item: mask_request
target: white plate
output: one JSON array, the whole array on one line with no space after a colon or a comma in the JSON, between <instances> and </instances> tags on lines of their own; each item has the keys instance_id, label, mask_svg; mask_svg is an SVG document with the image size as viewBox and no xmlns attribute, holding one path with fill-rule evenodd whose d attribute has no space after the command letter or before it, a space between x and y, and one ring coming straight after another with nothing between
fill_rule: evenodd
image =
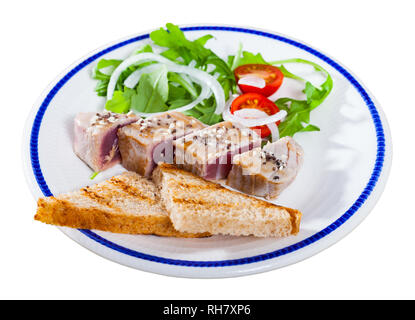
<instances>
[{"instance_id":1,"label":"white plate","mask_svg":"<svg viewBox=\"0 0 415 320\"><path fill-rule=\"evenodd\" d=\"M356 78L344 67L319 51L296 40L270 32L238 27L202 25L185 27L186 36L192 39L209 33L216 37L208 42L209 47L222 57L236 53L240 41L246 51L261 52L266 60L275 60L300 57L317 62L329 71L334 81L333 91L322 105L312 112L311 122L322 128L320 132L298 134L294 137L303 146L305 153L304 166L294 183L279 197L278 204L300 209L303 213L300 234L284 239L258 239L250 237L233 237L217 236L201 239L181 239L152 236L111 234L106 232L60 228L68 236L90 250L106 258L137 269L168 275L205 278L238 276L262 272L282 267L307 258L328 247L349 233L366 217L381 195L390 169L392 152L391 138L385 116L374 98ZM24 165L28 182L35 198L73 190L92 183L89 179L91 171L72 151L72 124L75 114L81 111L94 111L103 109L104 99L96 96L94 89L96 82L89 77L94 64L101 58L123 58L136 48L150 42L147 32L112 43L88 55L70 67L52 83L39 100L28 119L24 139ZM300 96L299 87L287 79L279 92L283 95ZM119 165L96 177L94 184L124 170ZM295 70L306 76L310 73L308 68ZM322 81L317 77L310 81Z\"/></svg>"}]
</instances>

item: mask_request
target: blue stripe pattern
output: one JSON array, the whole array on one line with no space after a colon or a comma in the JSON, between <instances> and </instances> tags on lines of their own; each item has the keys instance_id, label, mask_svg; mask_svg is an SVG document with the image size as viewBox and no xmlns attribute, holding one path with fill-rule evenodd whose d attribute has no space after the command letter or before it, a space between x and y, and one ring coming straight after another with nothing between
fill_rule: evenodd
<instances>
[{"instance_id":1,"label":"blue stripe pattern","mask_svg":"<svg viewBox=\"0 0 415 320\"><path fill-rule=\"evenodd\" d=\"M339 218L329 226L309 237L299 242L284 248L264 254L239 259L216 261L193 261L164 258L135 251L116 244L89 230L79 230L84 235L97 242L116 251L130 256L149 261L177 266L194 267L223 267L248 264L275 258L291 253L307 246L323 238L338 228L357 212L372 192L382 171L385 154L385 140L383 126L378 112L372 100L364 89L350 73L337 63L328 57L314 49L299 42L278 35L256 30L242 28L215 26L184 27L182 31L225 31L246 33L269 38L289 44L310 53L329 64L339 72L354 86L361 96L369 109L375 127L377 140L377 148L375 164L370 178L362 193L349 209ZM47 95L36 114L31 133L30 142L30 157L35 178L41 190L45 196L53 196L43 176L39 161L38 146L39 131L43 117L50 103L59 90L79 71L103 55L128 44L149 38L149 33L119 43L97 53L80 63L65 75L52 89Z\"/></svg>"}]
</instances>

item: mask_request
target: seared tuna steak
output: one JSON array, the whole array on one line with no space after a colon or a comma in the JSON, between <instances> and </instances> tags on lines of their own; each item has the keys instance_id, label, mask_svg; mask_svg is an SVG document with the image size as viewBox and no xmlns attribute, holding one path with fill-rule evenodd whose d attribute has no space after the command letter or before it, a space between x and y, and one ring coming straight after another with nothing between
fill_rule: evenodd
<instances>
[{"instance_id":1,"label":"seared tuna steak","mask_svg":"<svg viewBox=\"0 0 415 320\"><path fill-rule=\"evenodd\" d=\"M228 121L222 122L181 138L174 142L175 149L175 164L180 167L197 175L203 178L211 180L217 180L226 178L232 166L232 160L234 156L260 146L261 142L261 138L253 131L247 128L235 125Z\"/></svg>"},{"instance_id":2,"label":"seared tuna steak","mask_svg":"<svg viewBox=\"0 0 415 320\"><path fill-rule=\"evenodd\" d=\"M120 154L118 150L118 145L117 130L121 127L138 120L138 116L119 114L108 112L97 113L91 112L87 113L80 113L75 117L74 124L74 139L73 148L76 155L81 159L90 167L97 172L105 170L111 167L120 161Z\"/></svg>"},{"instance_id":3,"label":"seared tuna steak","mask_svg":"<svg viewBox=\"0 0 415 320\"><path fill-rule=\"evenodd\" d=\"M174 158L173 141L175 139L199 130L206 127L202 122L178 112L171 112L142 119L120 129L118 133L120 150L122 159L122 165L128 170L136 172L146 177L150 177L154 168L158 162L172 163Z\"/></svg>"},{"instance_id":4,"label":"seared tuna steak","mask_svg":"<svg viewBox=\"0 0 415 320\"><path fill-rule=\"evenodd\" d=\"M227 185L248 194L264 197L267 199L274 199L287 187L292 183L301 167L303 160L303 151L300 145L295 142L293 138L289 137L285 137L275 142L267 144L263 149L257 148L243 154L235 156L232 169L227 179Z\"/></svg>"}]
</instances>

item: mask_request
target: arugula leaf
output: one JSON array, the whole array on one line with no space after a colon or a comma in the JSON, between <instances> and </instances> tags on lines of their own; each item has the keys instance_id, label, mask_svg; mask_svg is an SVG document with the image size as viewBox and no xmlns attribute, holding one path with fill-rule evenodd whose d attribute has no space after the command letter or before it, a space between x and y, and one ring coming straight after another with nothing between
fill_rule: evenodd
<instances>
[{"instance_id":1,"label":"arugula leaf","mask_svg":"<svg viewBox=\"0 0 415 320\"><path fill-rule=\"evenodd\" d=\"M135 111L148 113L159 112L168 110L166 103L168 99L169 93L169 88L167 76L167 67L162 65L159 69L151 73L142 75L142 76L138 85L136 94L131 97L131 109Z\"/></svg>"},{"instance_id":2,"label":"arugula leaf","mask_svg":"<svg viewBox=\"0 0 415 320\"><path fill-rule=\"evenodd\" d=\"M122 60L110 59L101 59L93 70L93 78L98 80L102 80L109 79L114 69L120 64L121 64ZM106 68L108 72L108 73L104 72Z\"/></svg>"},{"instance_id":3,"label":"arugula leaf","mask_svg":"<svg viewBox=\"0 0 415 320\"><path fill-rule=\"evenodd\" d=\"M304 79L292 73L288 70L286 69L284 65L282 65L278 67L281 72L283 73L284 77L293 79L301 81L306 82Z\"/></svg>"},{"instance_id":4,"label":"arugula leaf","mask_svg":"<svg viewBox=\"0 0 415 320\"><path fill-rule=\"evenodd\" d=\"M195 40L195 42L201 45L202 46L204 46L207 42L209 40L215 37L211 36L213 35L208 34L206 35L201 37Z\"/></svg>"},{"instance_id":5,"label":"arugula leaf","mask_svg":"<svg viewBox=\"0 0 415 320\"><path fill-rule=\"evenodd\" d=\"M99 81L98 81L96 86L95 88L95 92L96 92L98 96L103 96L103 97L107 96L107 89L109 82L109 80L101 80Z\"/></svg>"},{"instance_id":6,"label":"arugula leaf","mask_svg":"<svg viewBox=\"0 0 415 320\"><path fill-rule=\"evenodd\" d=\"M176 98L178 99L173 99L169 101L169 104L168 109L170 110L178 108L188 104L192 102L193 100L194 99L186 98Z\"/></svg>"},{"instance_id":7,"label":"arugula leaf","mask_svg":"<svg viewBox=\"0 0 415 320\"><path fill-rule=\"evenodd\" d=\"M174 82L182 86L184 90L186 90L193 98L197 98L198 94L197 90L196 89L193 85L194 84L190 83L187 81L180 75L176 73L168 73L168 80L171 80L169 81Z\"/></svg>"},{"instance_id":8,"label":"arugula leaf","mask_svg":"<svg viewBox=\"0 0 415 320\"><path fill-rule=\"evenodd\" d=\"M216 124L217 123L223 121L222 115L220 113L219 115L214 113L216 109L216 101L214 97L213 96L209 98L205 100L204 99L203 105L199 105L194 108L194 110L200 113L200 114L197 118L204 123L210 125Z\"/></svg>"},{"instance_id":9,"label":"arugula leaf","mask_svg":"<svg viewBox=\"0 0 415 320\"><path fill-rule=\"evenodd\" d=\"M186 98L191 98L191 97L187 90L181 86L177 86L172 84L172 82L170 82L169 85L169 93L168 100L169 102L177 99Z\"/></svg>"},{"instance_id":10,"label":"arugula leaf","mask_svg":"<svg viewBox=\"0 0 415 320\"><path fill-rule=\"evenodd\" d=\"M153 51L153 47L152 49L151 45L147 44L142 47L132 52L131 56L134 55L141 53L150 52L152 53Z\"/></svg>"},{"instance_id":11,"label":"arugula leaf","mask_svg":"<svg viewBox=\"0 0 415 320\"><path fill-rule=\"evenodd\" d=\"M239 43L238 50L237 49L237 54L234 56L229 56L228 59L228 65L229 65L231 70L234 70L237 66L241 65L240 64L242 49L242 43Z\"/></svg>"},{"instance_id":12,"label":"arugula leaf","mask_svg":"<svg viewBox=\"0 0 415 320\"><path fill-rule=\"evenodd\" d=\"M212 125L223 121L222 115L220 113L219 115L214 113L215 109L213 108L209 108L211 109L205 109L205 113L201 116L198 119L202 122L208 125Z\"/></svg>"},{"instance_id":13,"label":"arugula leaf","mask_svg":"<svg viewBox=\"0 0 415 320\"><path fill-rule=\"evenodd\" d=\"M106 109L115 113L127 113L130 109L130 98L129 94L124 94L124 92L117 90L116 92L115 90L112 99L107 101L105 106L105 110Z\"/></svg>"},{"instance_id":14,"label":"arugula leaf","mask_svg":"<svg viewBox=\"0 0 415 320\"><path fill-rule=\"evenodd\" d=\"M97 64L93 70L92 73L92 78L98 80L99 80L96 86L95 91L97 92L98 96L106 96L107 94L107 88L109 81L110 78L113 71L122 61L123 60L109 59L101 59Z\"/></svg>"},{"instance_id":15,"label":"arugula leaf","mask_svg":"<svg viewBox=\"0 0 415 320\"><path fill-rule=\"evenodd\" d=\"M233 62L232 68L233 70L237 68L238 66L248 64L268 64L264 59L260 53L257 53L256 55L252 53L247 51L243 51L241 56L235 58Z\"/></svg>"},{"instance_id":16,"label":"arugula leaf","mask_svg":"<svg viewBox=\"0 0 415 320\"><path fill-rule=\"evenodd\" d=\"M328 73L326 81L322 84L320 89L309 82L306 82L305 88L303 91L306 95L306 100L297 100L289 98L281 98L276 101L277 106L281 109L287 111L287 115L284 121L279 124L280 137L288 136L292 136L296 133L301 132L319 131L320 130L317 126L309 124L310 120L310 112L323 102L332 89L333 83L332 79Z\"/></svg>"}]
</instances>

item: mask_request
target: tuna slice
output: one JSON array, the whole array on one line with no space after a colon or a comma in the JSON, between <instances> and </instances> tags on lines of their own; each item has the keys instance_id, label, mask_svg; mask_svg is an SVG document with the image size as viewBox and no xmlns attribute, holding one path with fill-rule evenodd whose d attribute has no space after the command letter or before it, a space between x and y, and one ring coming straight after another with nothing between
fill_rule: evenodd
<instances>
[{"instance_id":1,"label":"tuna slice","mask_svg":"<svg viewBox=\"0 0 415 320\"><path fill-rule=\"evenodd\" d=\"M301 167L303 160L303 151L300 145L295 142L293 138L289 137L285 137L273 143L269 143L262 149L258 148L237 156L234 159L232 169L227 179L227 185L248 194L264 197L267 199L274 199L287 187L292 183Z\"/></svg>"},{"instance_id":2,"label":"tuna slice","mask_svg":"<svg viewBox=\"0 0 415 320\"><path fill-rule=\"evenodd\" d=\"M118 150L118 141L117 132L120 127L127 125L139 119L138 117L131 115L117 114L109 112L96 113L92 112L80 113L75 117L74 124L74 139L73 148L76 155L81 159L90 167L97 172L105 170L120 162L120 154Z\"/></svg>"},{"instance_id":3,"label":"tuna slice","mask_svg":"<svg viewBox=\"0 0 415 320\"><path fill-rule=\"evenodd\" d=\"M154 168L158 162L172 163L174 158L173 140L206 127L202 122L178 112L170 112L140 120L122 128L118 131L119 144L122 160L122 165L128 170L136 172L146 177L150 177Z\"/></svg>"},{"instance_id":4,"label":"tuna slice","mask_svg":"<svg viewBox=\"0 0 415 320\"><path fill-rule=\"evenodd\" d=\"M217 124L190 135L184 137L175 141L174 145L176 149L175 154L175 164L180 167L201 177L210 180L219 180L227 177L232 167L232 160L234 156L260 146L261 144L261 138L253 131L244 127L234 125L230 122L226 121Z\"/></svg>"}]
</instances>

